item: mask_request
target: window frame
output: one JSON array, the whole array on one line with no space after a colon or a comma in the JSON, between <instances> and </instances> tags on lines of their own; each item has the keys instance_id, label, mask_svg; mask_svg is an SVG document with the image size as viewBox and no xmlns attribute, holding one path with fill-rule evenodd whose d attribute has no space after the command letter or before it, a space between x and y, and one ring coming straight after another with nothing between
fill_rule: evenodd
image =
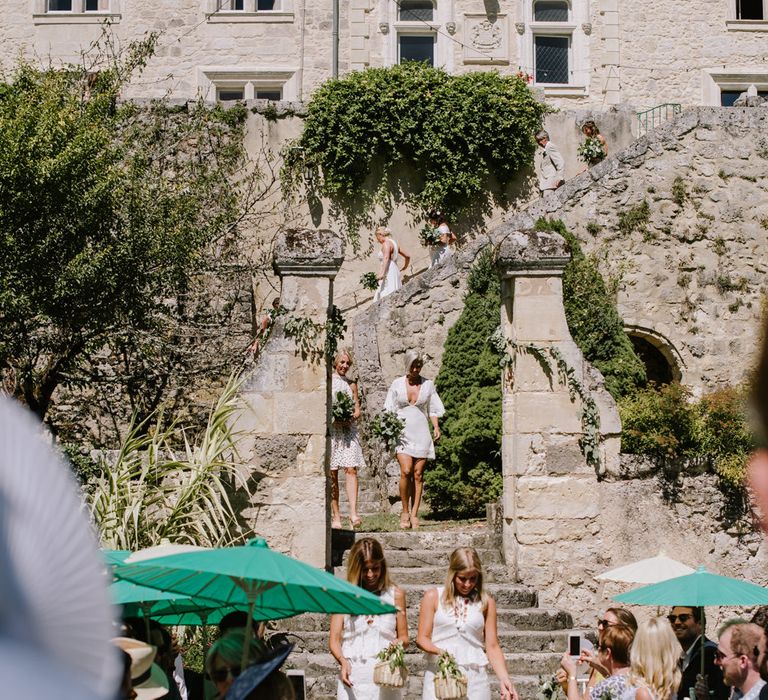
<instances>
[{"instance_id":1,"label":"window frame","mask_svg":"<svg viewBox=\"0 0 768 700\"><path fill-rule=\"evenodd\" d=\"M243 9L228 9L219 7L219 0L207 0L207 8L206 21L211 24L218 23L291 23L295 21L294 4L295 0L275 0L275 7L271 10L258 10L258 0L242 0ZM231 4L235 0L226 0Z\"/></svg>"},{"instance_id":2,"label":"window frame","mask_svg":"<svg viewBox=\"0 0 768 700\"><path fill-rule=\"evenodd\" d=\"M279 90L281 94L281 101L288 101L297 99L297 78L298 70L294 68L279 68L267 70L259 68L224 66L214 66L199 68L201 90L208 100L219 101L219 91L228 89L232 90L243 89L243 101L257 99L255 95L257 90Z\"/></svg>"},{"instance_id":3,"label":"window frame","mask_svg":"<svg viewBox=\"0 0 768 700\"><path fill-rule=\"evenodd\" d=\"M98 10L86 10L86 0L71 0L71 10L50 10L50 0L33 0L33 13L32 17L34 25L57 24L100 24L107 20L113 23L119 23L121 19L120 6L121 0L98 0Z\"/></svg>"},{"instance_id":4,"label":"window frame","mask_svg":"<svg viewBox=\"0 0 768 700\"><path fill-rule=\"evenodd\" d=\"M534 30L532 34L533 48L533 83L535 86L560 88L573 85L573 39L572 32L566 33L555 31L538 31ZM567 64L566 68L567 76L567 82L537 82L536 75L537 68L536 63L536 40L540 37L548 37L565 39L567 42L567 52L566 50Z\"/></svg>"}]
</instances>

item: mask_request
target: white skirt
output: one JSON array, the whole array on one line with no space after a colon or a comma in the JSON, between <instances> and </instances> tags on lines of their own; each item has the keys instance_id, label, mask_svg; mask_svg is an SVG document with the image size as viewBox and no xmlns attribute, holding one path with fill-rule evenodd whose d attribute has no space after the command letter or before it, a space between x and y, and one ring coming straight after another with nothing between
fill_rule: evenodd
<instances>
[{"instance_id":1,"label":"white skirt","mask_svg":"<svg viewBox=\"0 0 768 700\"><path fill-rule=\"evenodd\" d=\"M373 672L377 661L373 659L364 661L351 661L351 672L350 677L353 684L351 688L343 684L341 680L338 680L337 693L337 700L402 700L402 691L398 689L381 688L373 682Z\"/></svg>"}]
</instances>

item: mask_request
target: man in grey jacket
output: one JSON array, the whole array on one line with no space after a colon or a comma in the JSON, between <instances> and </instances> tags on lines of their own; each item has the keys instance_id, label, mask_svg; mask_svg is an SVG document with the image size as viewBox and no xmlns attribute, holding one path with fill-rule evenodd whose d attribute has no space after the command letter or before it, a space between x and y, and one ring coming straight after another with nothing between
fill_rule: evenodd
<instances>
[{"instance_id":1,"label":"man in grey jacket","mask_svg":"<svg viewBox=\"0 0 768 700\"><path fill-rule=\"evenodd\" d=\"M539 185L542 195L548 191L552 191L561 186L564 182L564 160L557 146L549 140L549 133L541 129L535 136L535 140L544 151L538 161Z\"/></svg>"}]
</instances>

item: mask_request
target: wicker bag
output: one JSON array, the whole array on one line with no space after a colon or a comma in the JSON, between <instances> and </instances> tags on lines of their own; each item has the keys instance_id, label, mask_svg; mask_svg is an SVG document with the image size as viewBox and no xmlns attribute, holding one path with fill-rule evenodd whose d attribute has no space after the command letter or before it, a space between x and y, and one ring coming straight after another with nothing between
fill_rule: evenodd
<instances>
[{"instance_id":1,"label":"wicker bag","mask_svg":"<svg viewBox=\"0 0 768 700\"><path fill-rule=\"evenodd\" d=\"M446 678L435 676L434 680L436 697L441 700L459 700L466 697L468 684L465 676L457 678L453 677Z\"/></svg>"},{"instance_id":2,"label":"wicker bag","mask_svg":"<svg viewBox=\"0 0 768 700\"><path fill-rule=\"evenodd\" d=\"M373 680L377 686L387 688L402 688L405 684L408 674L407 669L403 666L396 667L393 671L390 667L390 663L386 661L378 662L374 667Z\"/></svg>"}]
</instances>

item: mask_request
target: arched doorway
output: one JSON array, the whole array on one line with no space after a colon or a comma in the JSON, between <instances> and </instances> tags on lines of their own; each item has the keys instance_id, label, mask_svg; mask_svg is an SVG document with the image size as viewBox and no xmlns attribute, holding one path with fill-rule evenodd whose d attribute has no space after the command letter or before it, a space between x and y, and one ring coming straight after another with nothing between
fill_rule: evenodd
<instances>
[{"instance_id":1,"label":"arched doorway","mask_svg":"<svg viewBox=\"0 0 768 700\"><path fill-rule=\"evenodd\" d=\"M676 350L667 339L649 329L635 327L626 329L635 350L645 367L648 381L659 385L668 384L674 381L680 381L682 377L680 358Z\"/></svg>"}]
</instances>

